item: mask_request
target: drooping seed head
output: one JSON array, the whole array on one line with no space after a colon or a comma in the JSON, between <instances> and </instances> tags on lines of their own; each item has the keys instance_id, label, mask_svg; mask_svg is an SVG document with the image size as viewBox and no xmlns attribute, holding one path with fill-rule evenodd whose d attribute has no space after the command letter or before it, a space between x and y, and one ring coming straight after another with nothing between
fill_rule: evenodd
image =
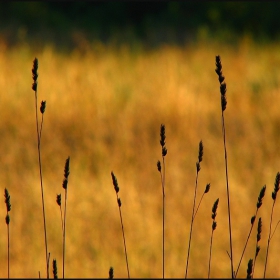
<instances>
[{"instance_id":1,"label":"drooping seed head","mask_svg":"<svg viewBox=\"0 0 280 280\"><path fill-rule=\"evenodd\" d=\"M205 194L209 192L210 188L210 184L209 182L206 186L204 193L205 193Z\"/></svg>"},{"instance_id":2,"label":"drooping seed head","mask_svg":"<svg viewBox=\"0 0 280 280\"><path fill-rule=\"evenodd\" d=\"M157 168L160 173L161 171L161 164L159 160L157 163Z\"/></svg>"},{"instance_id":3,"label":"drooping seed head","mask_svg":"<svg viewBox=\"0 0 280 280\"><path fill-rule=\"evenodd\" d=\"M110 267L109 272L109 279L113 279L114 277L114 272L113 267Z\"/></svg>"},{"instance_id":4,"label":"drooping seed head","mask_svg":"<svg viewBox=\"0 0 280 280\"><path fill-rule=\"evenodd\" d=\"M4 193L6 208L7 208L7 212L11 211L11 209L10 196L8 191L5 187Z\"/></svg>"},{"instance_id":5,"label":"drooping seed head","mask_svg":"<svg viewBox=\"0 0 280 280\"><path fill-rule=\"evenodd\" d=\"M54 279L58 279L57 270L57 264L56 259L53 259L53 273Z\"/></svg>"},{"instance_id":6,"label":"drooping seed head","mask_svg":"<svg viewBox=\"0 0 280 280\"><path fill-rule=\"evenodd\" d=\"M43 115L44 114L46 107L46 101L43 101L41 102L40 111Z\"/></svg>"},{"instance_id":7,"label":"drooping seed head","mask_svg":"<svg viewBox=\"0 0 280 280\"><path fill-rule=\"evenodd\" d=\"M279 190L280 184L279 186L280 182L280 175L279 171L276 175L274 186L274 190L272 194L272 199L275 200L277 196L277 194Z\"/></svg>"},{"instance_id":8,"label":"drooping seed head","mask_svg":"<svg viewBox=\"0 0 280 280\"><path fill-rule=\"evenodd\" d=\"M60 205L61 207L61 194L58 194L56 200L56 201L59 207Z\"/></svg>"},{"instance_id":9,"label":"drooping seed head","mask_svg":"<svg viewBox=\"0 0 280 280\"><path fill-rule=\"evenodd\" d=\"M111 172L112 179L113 183L116 193L120 192L119 191L119 187L118 184L117 179L113 172Z\"/></svg>"},{"instance_id":10,"label":"drooping seed head","mask_svg":"<svg viewBox=\"0 0 280 280\"><path fill-rule=\"evenodd\" d=\"M257 206L258 210L262 205L262 199L264 198L266 189L266 185L264 185L260 192L258 199Z\"/></svg>"}]
</instances>

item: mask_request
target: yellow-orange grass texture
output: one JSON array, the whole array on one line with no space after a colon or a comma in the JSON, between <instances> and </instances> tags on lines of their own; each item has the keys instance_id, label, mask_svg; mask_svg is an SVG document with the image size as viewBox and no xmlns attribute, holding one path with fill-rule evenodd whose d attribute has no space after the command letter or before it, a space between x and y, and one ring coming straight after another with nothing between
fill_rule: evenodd
<instances>
[{"instance_id":1,"label":"yellow-orange grass texture","mask_svg":"<svg viewBox=\"0 0 280 280\"><path fill-rule=\"evenodd\" d=\"M39 59L38 106L43 99L47 101L42 134L42 163L50 270L52 277L52 260L57 259L58 276L62 278L62 237L60 213L55 196L61 192L64 206L64 191L62 187L65 159L71 157L67 207L65 277L108 277L109 268L113 266L115 277L127 277L124 251L118 207L110 173L112 170L118 179L130 272L131 277L162 277L162 197L160 175L155 164L161 159L160 124L166 125L166 187L165 277L184 277L192 209L199 141L203 140L204 154L198 181L197 203L203 193L207 183L211 183L211 190L204 198L194 223L188 277L207 277L211 228L211 210L216 198L220 199L217 214L217 228L214 234L210 277L230 277L229 241L224 154L222 137L219 83L215 71L215 56L220 55L226 80L228 105L225 114L231 205L234 269L236 269L250 226L250 219L255 212L258 195L263 185L267 183L267 191L260 212L263 222L261 249L255 268L255 277L263 277L264 264L275 175L280 169L279 139L280 133L280 57L278 44L258 46L245 40L234 46L214 44L199 44L182 47L163 46L154 50L133 52L125 46L119 49L94 44L82 55L77 50L69 54L56 53L50 45L35 53L27 46L8 49L2 42L0 56L1 73L0 77L1 99L0 105L1 155L0 177L3 194L6 187L9 191L12 203L10 230L10 277L39 277L46 277L45 251L35 118L35 103L31 71L35 56ZM5 222L6 209L4 202L0 208L1 233L0 238L0 277L7 277L7 232ZM271 243L266 277L279 277L280 231L278 227ZM248 260L254 257L257 231L257 219L238 276L245 278ZM273 229L280 218L279 213L280 202L276 201Z\"/></svg>"}]
</instances>

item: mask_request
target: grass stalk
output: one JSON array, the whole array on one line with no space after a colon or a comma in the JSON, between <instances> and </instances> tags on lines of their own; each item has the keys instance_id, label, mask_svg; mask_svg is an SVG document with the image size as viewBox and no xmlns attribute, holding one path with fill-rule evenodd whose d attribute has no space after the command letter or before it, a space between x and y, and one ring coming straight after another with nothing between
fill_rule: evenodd
<instances>
[{"instance_id":1,"label":"grass stalk","mask_svg":"<svg viewBox=\"0 0 280 280\"><path fill-rule=\"evenodd\" d=\"M165 277L165 160L164 160L167 153L167 150L165 146L165 137L166 139L165 132L165 127L162 123L161 125L160 130L160 142L162 149L162 156L163 170L161 173L161 165L160 161L157 162L157 166L158 170L159 171L161 176L162 192L162 211L163 215L162 224L162 248L163 252L162 257L163 258L162 261L163 265L162 266L162 270L163 280Z\"/></svg>"},{"instance_id":2,"label":"grass stalk","mask_svg":"<svg viewBox=\"0 0 280 280\"><path fill-rule=\"evenodd\" d=\"M42 210L43 214L44 232L45 244L46 264L46 268L47 278L49 278L49 271L48 250L47 236L46 219L45 210L44 199L43 176L42 173L41 151L41 137L42 133L43 115L45 110L46 102L47 101L42 101L40 110L42 114L42 119L40 128L40 132L39 130L38 111L38 107L37 103L38 103L37 91L38 81L37 82L38 76L38 60L36 57L33 62L33 66L32 70L33 78L32 90L35 92L35 104L36 122L37 138L38 160L40 176L41 195L42 201Z\"/></svg>"},{"instance_id":3,"label":"grass stalk","mask_svg":"<svg viewBox=\"0 0 280 280\"><path fill-rule=\"evenodd\" d=\"M212 229L210 241L210 252L208 268L208 280L210 276L211 259L212 253L212 246L214 230L216 229L217 225L217 223L215 219L216 219L217 211L219 201L219 197L214 203L212 209L212 216L211 216L213 221L212 224Z\"/></svg>"},{"instance_id":4,"label":"grass stalk","mask_svg":"<svg viewBox=\"0 0 280 280\"><path fill-rule=\"evenodd\" d=\"M118 184L117 179L113 172L111 172L111 175L113 183L117 198L117 200L119 211L121 225L123 238L124 247L125 255L127 270L128 278L130 278L129 268L128 261L127 251L125 237L124 231L123 218L122 220L121 206L122 204L120 199L118 195L119 189L119 188Z\"/></svg>"},{"instance_id":5,"label":"grass stalk","mask_svg":"<svg viewBox=\"0 0 280 280\"><path fill-rule=\"evenodd\" d=\"M9 230L10 218L9 213L11 210L10 196L8 191L5 187L4 193L6 208L7 210L5 219L7 227L7 273L9 279L10 277L10 237Z\"/></svg>"},{"instance_id":6,"label":"grass stalk","mask_svg":"<svg viewBox=\"0 0 280 280\"><path fill-rule=\"evenodd\" d=\"M67 197L68 183L68 179L70 172L70 158L69 156L66 160L65 164L64 173L64 177L63 181L62 186L65 191L64 208L64 216L63 223L64 221L63 228L63 278L64 280L65 270L65 255L66 231L66 213Z\"/></svg>"},{"instance_id":7,"label":"grass stalk","mask_svg":"<svg viewBox=\"0 0 280 280\"><path fill-rule=\"evenodd\" d=\"M267 247L265 260L264 273L263 278L267 277L266 276L267 263L268 259L268 254L270 245L271 237L272 239L271 231L272 225L273 213L276 200L278 191L279 191L280 183L280 175L279 171L276 175L274 186L274 190L272 193L272 197L273 201L270 218L269 233L267 244Z\"/></svg>"},{"instance_id":8,"label":"grass stalk","mask_svg":"<svg viewBox=\"0 0 280 280\"><path fill-rule=\"evenodd\" d=\"M220 56L216 56L216 68L215 70L218 76L218 78L220 85L221 101L222 117L222 125L223 143L224 147L225 169L226 183L227 197L228 217L230 249L231 274L232 278L235 278L233 267L233 257L232 232L231 222L230 205L230 194L229 190L228 173L227 151L226 146L226 133L224 117L224 112L226 108L227 103L226 96L226 83L224 82L225 78L222 73L222 66Z\"/></svg>"},{"instance_id":9,"label":"grass stalk","mask_svg":"<svg viewBox=\"0 0 280 280\"><path fill-rule=\"evenodd\" d=\"M200 140L199 145L198 160L196 164L196 176L195 187L193 205L191 222L189 239L187 257L185 274L185 278L187 278L188 268L190 252L191 245L192 233L194 220L195 214L194 216L195 211L195 207L197 191L198 180L198 176L200 169L201 169L200 164L202 160L203 154L203 142L201 141Z\"/></svg>"}]
</instances>

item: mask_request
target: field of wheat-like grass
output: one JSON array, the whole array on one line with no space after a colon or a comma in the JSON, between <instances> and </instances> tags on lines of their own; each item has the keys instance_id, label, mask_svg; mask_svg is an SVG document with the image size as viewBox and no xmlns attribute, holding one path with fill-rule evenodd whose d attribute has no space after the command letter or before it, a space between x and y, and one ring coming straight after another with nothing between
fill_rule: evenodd
<instances>
[{"instance_id":1,"label":"field of wheat-like grass","mask_svg":"<svg viewBox=\"0 0 280 280\"><path fill-rule=\"evenodd\" d=\"M262 219L262 235L259 243L260 251L255 265L254 278L263 276L275 176L280 168L280 61L279 44L255 45L246 39L234 46L209 43L202 43L183 47L163 46L153 50L132 51L126 46L117 49L99 44L94 45L82 54L77 51L66 54L56 52L50 45L36 52L26 45L8 49L3 42L0 47L0 86L1 90L0 117L0 178L3 194L6 187L9 191L11 204L9 231L10 239L10 277L40 277L46 277L44 234L37 145L34 92L31 88L33 81L31 71L34 58L39 58L38 101L47 100L41 139L41 153L48 246L51 261L57 259L58 276L62 278L62 234L60 210L56 202L57 195L64 192L62 186L65 160L69 155L71 159L68 187L65 259L65 277L108 277L109 268L113 266L115 278L128 277L117 202L111 175L112 170L118 180L130 273L130 277L162 277L162 195L161 178L157 168L157 161L161 160L160 125L165 124L167 154L165 158L165 277L184 278L196 175L196 165L199 141L203 141L204 152L197 187L197 199L201 197L207 184L211 184L210 190L204 197L194 222L188 272L188 277L207 277L212 221L211 216L213 203L219 198L216 220L217 226L213 238L210 278L230 277L229 240L224 152L221 124L221 106L218 76L215 72L215 56L221 55L227 86L227 108L224 113L227 139L228 173L231 201L233 260L236 269L251 225L250 221L255 212L258 196L262 187L267 185L266 194L258 214ZM280 228L277 228L271 242L266 277L279 277ZM0 238L0 278L7 277L7 231L5 222L6 210L3 196L0 218L2 222ZM255 224L239 272L239 277L246 277L248 260L254 258L257 232ZM273 230L279 219L280 201L276 201L272 225Z\"/></svg>"}]
</instances>

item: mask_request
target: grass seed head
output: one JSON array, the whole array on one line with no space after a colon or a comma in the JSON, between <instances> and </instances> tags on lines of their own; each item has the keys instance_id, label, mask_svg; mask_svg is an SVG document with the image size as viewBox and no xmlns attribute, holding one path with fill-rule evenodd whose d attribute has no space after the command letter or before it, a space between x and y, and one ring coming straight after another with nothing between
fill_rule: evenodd
<instances>
[{"instance_id":1,"label":"grass seed head","mask_svg":"<svg viewBox=\"0 0 280 280\"><path fill-rule=\"evenodd\" d=\"M60 205L61 207L61 194L58 194L56 200L56 201L59 207Z\"/></svg>"},{"instance_id":2,"label":"grass seed head","mask_svg":"<svg viewBox=\"0 0 280 280\"><path fill-rule=\"evenodd\" d=\"M160 173L161 171L161 164L159 160L157 163L157 168Z\"/></svg>"},{"instance_id":3,"label":"grass seed head","mask_svg":"<svg viewBox=\"0 0 280 280\"><path fill-rule=\"evenodd\" d=\"M252 279L253 265L253 259L250 259L248 263L247 274L247 279Z\"/></svg>"},{"instance_id":4,"label":"grass seed head","mask_svg":"<svg viewBox=\"0 0 280 280\"><path fill-rule=\"evenodd\" d=\"M41 104L40 111L43 115L44 114L46 107L46 101L42 101Z\"/></svg>"},{"instance_id":5,"label":"grass seed head","mask_svg":"<svg viewBox=\"0 0 280 280\"><path fill-rule=\"evenodd\" d=\"M37 87L38 71L38 60L36 57L33 62L32 75L33 79L32 90L34 90L35 92L37 91Z\"/></svg>"},{"instance_id":6,"label":"grass seed head","mask_svg":"<svg viewBox=\"0 0 280 280\"><path fill-rule=\"evenodd\" d=\"M113 183L116 193L120 192L119 191L119 187L118 184L117 179L113 172L111 172L112 179Z\"/></svg>"},{"instance_id":7,"label":"grass seed head","mask_svg":"<svg viewBox=\"0 0 280 280\"><path fill-rule=\"evenodd\" d=\"M11 209L10 196L8 191L5 187L4 193L6 208L7 208L7 212L11 211Z\"/></svg>"},{"instance_id":8,"label":"grass seed head","mask_svg":"<svg viewBox=\"0 0 280 280\"><path fill-rule=\"evenodd\" d=\"M53 273L54 279L58 279L57 270L57 263L55 258L53 261Z\"/></svg>"},{"instance_id":9,"label":"grass seed head","mask_svg":"<svg viewBox=\"0 0 280 280\"><path fill-rule=\"evenodd\" d=\"M280 179L280 174L279 171L276 175L274 186L274 190L272 194L272 199L275 200L277 196L278 190L279 192L279 189L280 185L279 187Z\"/></svg>"},{"instance_id":10,"label":"grass seed head","mask_svg":"<svg viewBox=\"0 0 280 280\"><path fill-rule=\"evenodd\" d=\"M209 182L206 186L204 193L205 193L205 194L209 192L210 188L210 184Z\"/></svg>"},{"instance_id":11,"label":"grass seed head","mask_svg":"<svg viewBox=\"0 0 280 280\"><path fill-rule=\"evenodd\" d=\"M113 267L110 267L109 272L109 279L113 279L114 277L114 272Z\"/></svg>"},{"instance_id":12,"label":"grass seed head","mask_svg":"<svg viewBox=\"0 0 280 280\"><path fill-rule=\"evenodd\" d=\"M262 205L262 199L264 198L266 189L266 185L264 185L260 192L258 199L257 206L258 210Z\"/></svg>"}]
</instances>

